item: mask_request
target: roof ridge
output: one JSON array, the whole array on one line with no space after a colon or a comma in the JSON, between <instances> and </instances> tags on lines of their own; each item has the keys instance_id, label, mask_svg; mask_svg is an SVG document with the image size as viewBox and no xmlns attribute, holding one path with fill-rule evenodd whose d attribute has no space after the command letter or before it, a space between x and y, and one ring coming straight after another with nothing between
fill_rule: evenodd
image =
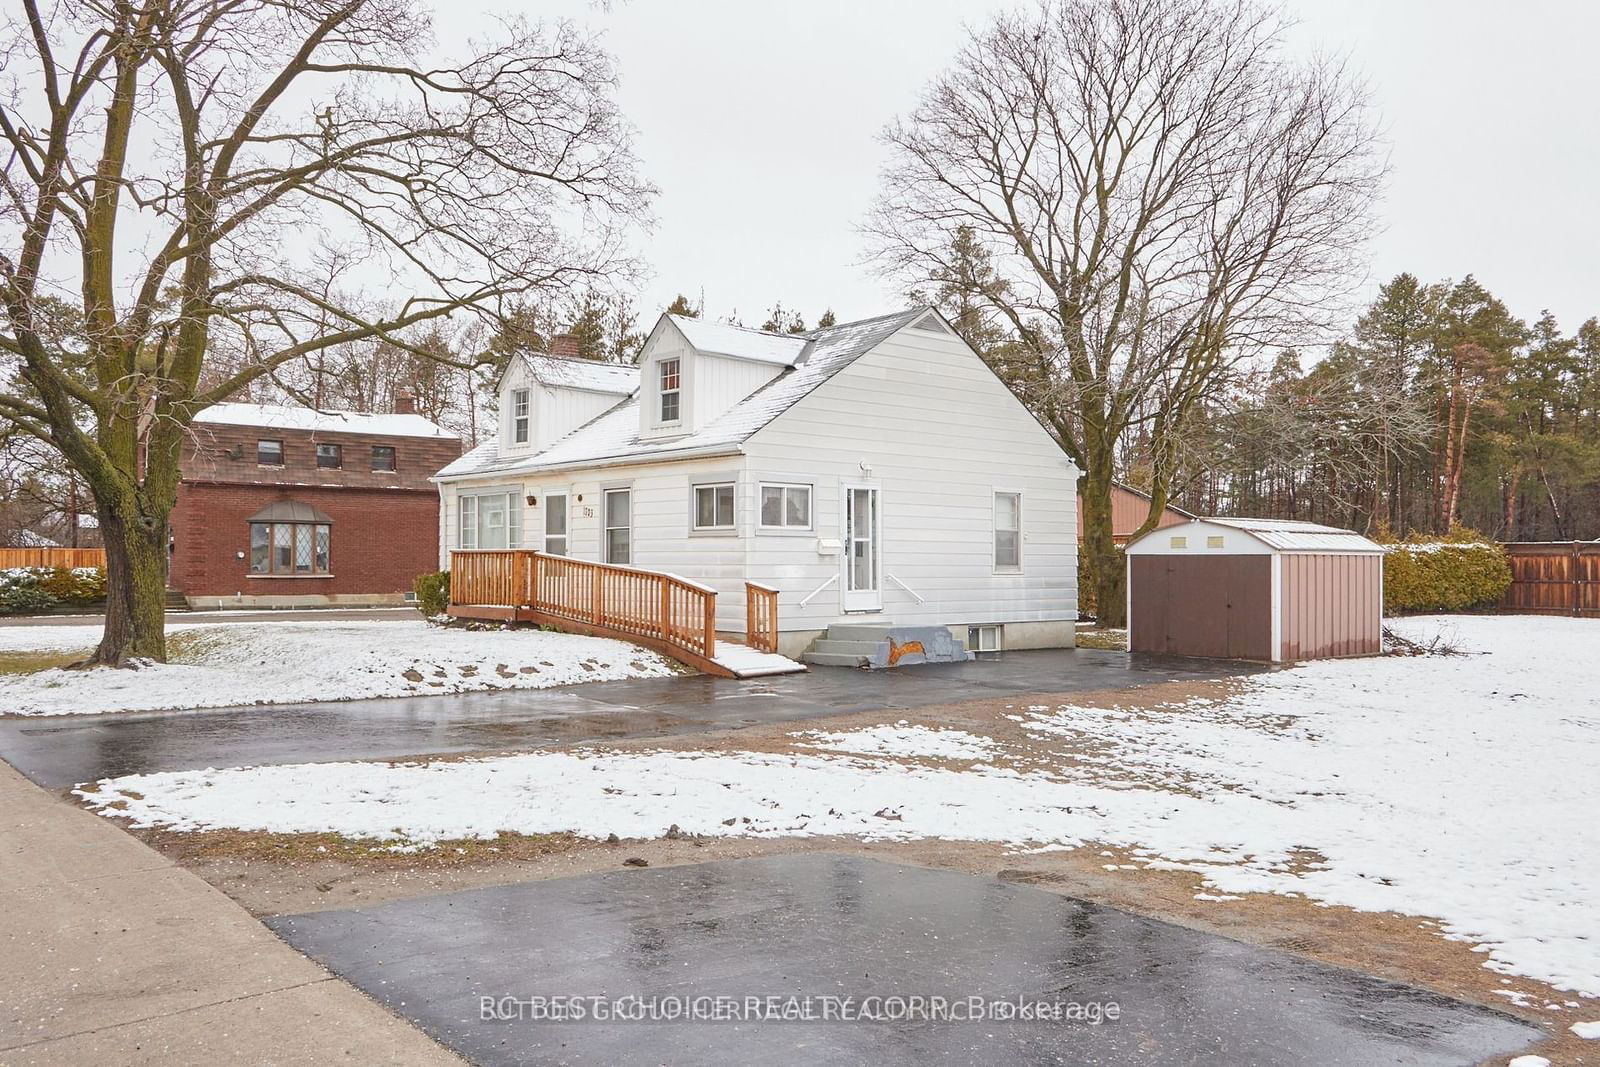
<instances>
[{"instance_id":1,"label":"roof ridge","mask_svg":"<svg viewBox=\"0 0 1600 1067\"><path fill-rule=\"evenodd\" d=\"M937 309L930 305L917 305L897 311L832 325L790 336L813 338L834 331L916 314Z\"/></svg>"},{"instance_id":2,"label":"roof ridge","mask_svg":"<svg viewBox=\"0 0 1600 1067\"><path fill-rule=\"evenodd\" d=\"M727 322L716 322L696 316L686 316L668 312L663 312L669 319L686 321L738 330L753 334L781 339L803 339L807 333L792 333L771 331Z\"/></svg>"}]
</instances>

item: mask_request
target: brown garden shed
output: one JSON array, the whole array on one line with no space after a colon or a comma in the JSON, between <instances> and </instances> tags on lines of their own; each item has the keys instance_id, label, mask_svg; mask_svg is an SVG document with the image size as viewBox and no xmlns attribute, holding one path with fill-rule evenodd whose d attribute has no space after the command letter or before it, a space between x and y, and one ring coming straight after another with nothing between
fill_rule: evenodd
<instances>
[{"instance_id":1,"label":"brown garden shed","mask_svg":"<svg viewBox=\"0 0 1600 1067\"><path fill-rule=\"evenodd\" d=\"M1383 548L1352 531L1305 522L1283 520L1212 518L1156 529L1131 542L1127 547L1129 647L1130 651L1274 662L1377 654L1381 652Z\"/></svg>"}]
</instances>

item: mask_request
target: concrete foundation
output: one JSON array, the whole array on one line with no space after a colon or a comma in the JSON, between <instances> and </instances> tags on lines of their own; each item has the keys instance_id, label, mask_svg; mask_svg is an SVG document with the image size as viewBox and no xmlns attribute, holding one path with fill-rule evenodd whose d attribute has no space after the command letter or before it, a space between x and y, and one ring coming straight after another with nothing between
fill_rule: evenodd
<instances>
[{"instance_id":1,"label":"concrete foundation","mask_svg":"<svg viewBox=\"0 0 1600 1067\"><path fill-rule=\"evenodd\" d=\"M185 600L191 610L284 609L335 607L389 607L404 606L411 603L403 593L374 593L364 594L258 595L214 596L186 596Z\"/></svg>"}]
</instances>

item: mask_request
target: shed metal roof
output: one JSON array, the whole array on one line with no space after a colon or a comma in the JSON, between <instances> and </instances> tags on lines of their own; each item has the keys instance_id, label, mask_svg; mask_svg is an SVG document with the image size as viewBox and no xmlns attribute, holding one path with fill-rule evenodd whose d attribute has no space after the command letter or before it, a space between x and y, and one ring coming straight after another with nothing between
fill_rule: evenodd
<instances>
[{"instance_id":1,"label":"shed metal roof","mask_svg":"<svg viewBox=\"0 0 1600 1067\"><path fill-rule=\"evenodd\" d=\"M1241 530L1274 549L1292 551L1359 552L1381 553L1384 548L1369 539L1350 530L1297 520L1211 517L1202 521Z\"/></svg>"},{"instance_id":2,"label":"shed metal roof","mask_svg":"<svg viewBox=\"0 0 1600 1067\"><path fill-rule=\"evenodd\" d=\"M273 502L253 515L246 521L253 522L314 523L331 524L333 521L330 516L311 505L297 500L285 499Z\"/></svg>"}]
</instances>

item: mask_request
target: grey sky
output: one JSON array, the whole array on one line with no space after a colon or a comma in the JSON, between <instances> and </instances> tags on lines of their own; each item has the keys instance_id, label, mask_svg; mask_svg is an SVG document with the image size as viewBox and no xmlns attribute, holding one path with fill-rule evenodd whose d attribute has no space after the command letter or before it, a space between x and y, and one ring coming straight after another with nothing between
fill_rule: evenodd
<instances>
[{"instance_id":1,"label":"grey sky","mask_svg":"<svg viewBox=\"0 0 1600 1067\"><path fill-rule=\"evenodd\" d=\"M602 27L623 74L622 106L638 131L643 170L661 189L657 226L644 252L654 271L640 297L647 318L680 291L705 295L708 313L758 323L776 299L813 320L829 305L844 319L898 307L900 298L863 267L857 227L873 196L881 152L874 136L893 115L903 112L961 45L965 27L1004 5L977 0L817 0L784 4L730 0L637 0L599 8L587 0L514 5L513 0L440 2L440 36L488 31L490 13L515 9L570 17ZM1288 0L1286 7L1300 21L1295 46L1347 54L1368 79L1391 143L1393 171L1380 230L1372 240L1372 284L1407 269L1428 280L1474 274L1527 319L1549 306L1567 330L1600 311L1600 214L1595 208L1600 152L1600 68L1591 57L1600 32L1600 5L1576 2Z\"/></svg>"}]
</instances>

